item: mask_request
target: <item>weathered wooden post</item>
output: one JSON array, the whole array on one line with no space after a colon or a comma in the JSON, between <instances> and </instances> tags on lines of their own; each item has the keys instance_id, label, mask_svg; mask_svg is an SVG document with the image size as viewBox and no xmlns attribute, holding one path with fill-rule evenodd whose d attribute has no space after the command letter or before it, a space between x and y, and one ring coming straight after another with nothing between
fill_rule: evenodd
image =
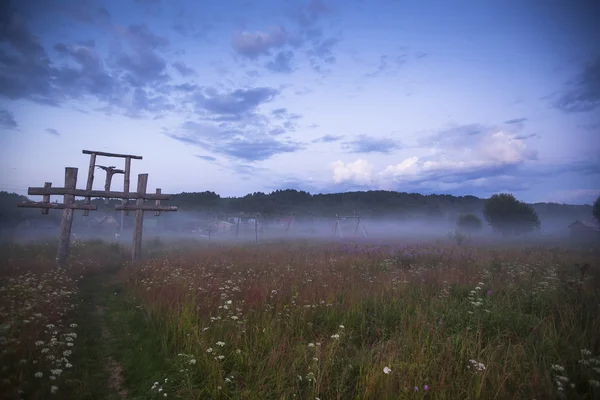
<instances>
[{"instance_id":1,"label":"weathered wooden post","mask_svg":"<svg viewBox=\"0 0 600 400\"><path fill-rule=\"evenodd\" d=\"M96 160L96 153L91 153L90 156L90 161L86 186L86 190L92 190L93 188L94 173ZM85 197L84 202L84 204L90 204L91 200L91 197ZM84 210L84 216L88 216L89 214L89 210Z\"/></svg>"},{"instance_id":2,"label":"weathered wooden post","mask_svg":"<svg viewBox=\"0 0 600 400\"><path fill-rule=\"evenodd\" d=\"M57 261L59 266L64 266L68 256L74 210L70 208L65 208L62 212L59 240L59 247L57 255ZM65 171L65 189L76 189L77 176L78 168L71 168L67 167ZM67 206L73 205L74 201L74 194L69 194L65 191L63 203Z\"/></svg>"},{"instance_id":3,"label":"weathered wooden post","mask_svg":"<svg viewBox=\"0 0 600 400\"><path fill-rule=\"evenodd\" d=\"M139 261L141 254L144 210L142 208L145 202L144 197L146 193L147 186L148 174L139 174L138 177L137 193L138 197L136 203L136 208L134 220L133 245L132 252L132 260L134 263Z\"/></svg>"},{"instance_id":4,"label":"weathered wooden post","mask_svg":"<svg viewBox=\"0 0 600 400\"><path fill-rule=\"evenodd\" d=\"M166 211L177 211L177 206L149 205L145 205L145 200L154 200L158 201L162 199L170 200L173 196L162 194L159 188L156 194L146 194L147 186L148 174L138 174L138 181L137 192L133 195L129 193L123 193L121 198L134 197L137 199L136 204L129 204L125 205L121 204L115 205L115 210L135 211L134 224L132 255L132 262L136 263L140 261L141 255L143 232L143 219L145 211L154 211L159 213Z\"/></svg>"},{"instance_id":5,"label":"weathered wooden post","mask_svg":"<svg viewBox=\"0 0 600 400\"><path fill-rule=\"evenodd\" d=\"M45 203L49 203L50 201L50 195L43 195L43 199L42 202ZM48 189L51 188L52 184L51 182L45 182L44 187L44 189ZM49 209L47 208L43 208L42 211L42 215L48 215L49 213ZM85 210L88 212L90 211Z\"/></svg>"},{"instance_id":6,"label":"weathered wooden post","mask_svg":"<svg viewBox=\"0 0 600 400\"><path fill-rule=\"evenodd\" d=\"M66 263L69 252L69 248L74 210L78 209L87 210L96 210L98 206L88 204L78 205L73 202L76 195L86 195L89 191L79 191L76 189L77 175L77 168L66 167L65 170L65 186L61 188L53 188L50 182L46 182L42 188L31 187L27 190L29 195L43 195L43 202L34 202L28 201L17 204L17 207L32 208L42 208L42 214L48 214L49 209L63 209L60 230L59 243L56 260L59 267L63 267ZM64 195L63 203L50 203L50 195Z\"/></svg>"}]
</instances>

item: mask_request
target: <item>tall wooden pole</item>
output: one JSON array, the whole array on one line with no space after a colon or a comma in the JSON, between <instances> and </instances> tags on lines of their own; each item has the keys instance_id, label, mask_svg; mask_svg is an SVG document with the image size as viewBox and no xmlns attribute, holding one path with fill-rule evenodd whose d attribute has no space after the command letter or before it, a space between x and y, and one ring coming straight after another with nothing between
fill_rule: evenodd
<instances>
[{"instance_id":1,"label":"tall wooden pole","mask_svg":"<svg viewBox=\"0 0 600 400\"><path fill-rule=\"evenodd\" d=\"M141 257L142 240L143 228L143 224L144 210L141 208L144 204L144 198L138 197L136 204L138 208L135 212L134 223L133 241L132 254L132 260L134 263L139 261ZM142 196L146 194L147 184L148 178L148 174L139 174L138 177L137 193Z\"/></svg>"},{"instance_id":2,"label":"tall wooden pole","mask_svg":"<svg viewBox=\"0 0 600 400\"><path fill-rule=\"evenodd\" d=\"M66 207L62 212L59 241L59 246L57 256L57 263L59 267L63 267L66 263L69 251L69 248L74 210ZM77 180L77 168L66 167L65 170L65 188L70 189L75 189ZM74 203L74 196L69 194L65 194L63 204L69 205Z\"/></svg>"},{"instance_id":3,"label":"tall wooden pole","mask_svg":"<svg viewBox=\"0 0 600 400\"><path fill-rule=\"evenodd\" d=\"M128 194L130 187L130 181L131 161L131 157L126 157L125 161L124 178L124 186L123 191ZM127 210L123 210L121 213L120 236L124 235L123 234L124 221L125 217L129 215ZM129 199L122 199L122 205L127 205Z\"/></svg>"},{"instance_id":4,"label":"tall wooden pole","mask_svg":"<svg viewBox=\"0 0 600 400\"><path fill-rule=\"evenodd\" d=\"M93 153L90 156L90 161L86 186L86 190L92 190L93 186L94 174L96 159L96 155L97 154ZM90 204L91 200L91 197L86 197L84 200L84 204ZM89 210L84 210L84 216L89 216Z\"/></svg>"},{"instance_id":5,"label":"tall wooden pole","mask_svg":"<svg viewBox=\"0 0 600 400\"><path fill-rule=\"evenodd\" d=\"M51 202L50 201L50 195L44 195L43 198L42 202L47 203ZM51 182L45 182L44 187L46 189L47 189L51 188L52 184ZM43 215L48 215L49 213L49 209L45 208L41 210Z\"/></svg>"}]
</instances>

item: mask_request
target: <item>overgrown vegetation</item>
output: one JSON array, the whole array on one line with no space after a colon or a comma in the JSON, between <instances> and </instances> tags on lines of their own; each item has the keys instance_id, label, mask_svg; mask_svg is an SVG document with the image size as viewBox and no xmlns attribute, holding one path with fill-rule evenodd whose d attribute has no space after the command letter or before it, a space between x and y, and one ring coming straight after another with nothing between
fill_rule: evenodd
<instances>
[{"instance_id":1,"label":"overgrown vegetation","mask_svg":"<svg viewBox=\"0 0 600 400\"><path fill-rule=\"evenodd\" d=\"M533 247L485 247L421 244L409 245L361 243L315 243L298 241L241 246L212 244L166 249L138 267L127 267L119 273L106 269L123 261L119 249L98 243L77 246L72 260L79 260L61 274L70 278L47 279L51 252L43 247L15 248L2 263L2 305L11 304L2 314L2 338L3 392L6 398L19 398L17 390L24 390L28 398L46 398L53 389L57 398L118 398L120 393L127 398L237 399L296 398L301 399L496 398L594 398L600 395L600 321L597 314L600 301L599 250ZM82 307L70 296L63 302L46 302L45 293L68 291L86 300ZM110 359L119 376L107 375L106 360ZM31 320L35 329L24 328L23 317ZM39 321L27 316L42 313ZM73 352L65 357L68 342Z\"/></svg>"}]
</instances>

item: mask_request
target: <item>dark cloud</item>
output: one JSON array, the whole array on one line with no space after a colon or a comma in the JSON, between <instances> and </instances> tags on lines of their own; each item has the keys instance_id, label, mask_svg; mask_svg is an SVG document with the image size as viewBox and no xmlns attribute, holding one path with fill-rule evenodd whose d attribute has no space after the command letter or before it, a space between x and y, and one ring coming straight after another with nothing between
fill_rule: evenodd
<instances>
[{"instance_id":1,"label":"dark cloud","mask_svg":"<svg viewBox=\"0 0 600 400\"><path fill-rule=\"evenodd\" d=\"M278 90L265 87L239 89L226 93L219 92L215 89L211 88L207 88L201 91L194 96L197 106L211 113L223 116L238 117L254 112L259 105L271 101L279 92Z\"/></svg>"},{"instance_id":2,"label":"dark cloud","mask_svg":"<svg viewBox=\"0 0 600 400\"><path fill-rule=\"evenodd\" d=\"M232 47L237 53L250 59L254 59L262 55L269 55L271 50L272 49L279 48L285 45L288 39L288 35L284 28L280 26L269 28L269 32L255 32L241 31L235 32L232 41Z\"/></svg>"},{"instance_id":3,"label":"dark cloud","mask_svg":"<svg viewBox=\"0 0 600 400\"><path fill-rule=\"evenodd\" d=\"M539 135L534 133L535 134L520 135L516 135L515 138L520 140L524 140L538 137L537 138L541 137Z\"/></svg>"},{"instance_id":4,"label":"dark cloud","mask_svg":"<svg viewBox=\"0 0 600 400\"><path fill-rule=\"evenodd\" d=\"M168 136L179 141L197 146L216 154L222 154L233 160L255 161L264 160L281 153L293 152L303 148L302 144L274 137L296 129L296 122L301 116L289 112L284 108L275 109L268 116L258 113L259 107L271 101L278 95L279 91L268 87L248 88L238 89L226 92L204 87L196 90L190 94L190 99L201 122L189 121L183 124L177 132L165 132Z\"/></svg>"},{"instance_id":5,"label":"dark cloud","mask_svg":"<svg viewBox=\"0 0 600 400\"><path fill-rule=\"evenodd\" d=\"M4 109L0 109L0 128L4 129L17 130L18 130L18 124L15 119L13 114L9 111Z\"/></svg>"},{"instance_id":6,"label":"dark cloud","mask_svg":"<svg viewBox=\"0 0 600 400\"><path fill-rule=\"evenodd\" d=\"M111 57L111 64L115 67L124 71L123 77L131 86L138 87L149 85L154 85L168 81L169 77L165 72L167 64L164 58L158 54L158 50L165 50L169 43L167 39L154 34L144 25L132 25L124 29L117 29L118 33L126 42L129 46L129 51L114 51Z\"/></svg>"},{"instance_id":7,"label":"dark cloud","mask_svg":"<svg viewBox=\"0 0 600 400\"><path fill-rule=\"evenodd\" d=\"M516 118L518 119L513 119L505 121L505 124L520 124L525 122L529 119L525 118Z\"/></svg>"},{"instance_id":8,"label":"dark cloud","mask_svg":"<svg viewBox=\"0 0 600 400\"><path fill-rule=\"evenodd\" d=\"M293 72L293 68L292 63L294 59L294 53L291 51L279 51L273 60L268 62L265 66L268 70L273 72L284 73L289 73Z\"/></svg>"},{"instance_id":9,"label":"dark cloud","mask_svg":"<svg viewBox=\"0 0 600 400\"><path fill-rule=\"evenodd\" d=\"M208 161L216 161L217 159L215 157L203 155L195 155L195 157Z\"/></svg>"},{"instance_id":10,"label":"dark cloud","mask_svg":"<svg viewBox=\"0 0 600 400\"><path fill-rule=\"evenodd\" d=\"M127 115L139 117L145 112L162 112L173 108L168 99L165 83L170 78L165 74L166 61L156 52L166 49L168 40L154 34L145 25L135 25L125 28L115 27L114 31L128 49L114 50L107 65L96 49L94 41L88 40L81 40L74 44L57 43L53 48L54 59L51 58L36 36L31 33L20 14L3 5L0 9L0 42L5 44L0 50L0 96L13 100L24 99L48 105L59 106L70 100L80 101L90 96L103 103L99 109L109 113L117 112Z\"/></svg>"},{"instance_id":11,"label":"dark cloud","mask_svg":"<svg viewBox=\"0 0 600 400\"><path fill-rule=\"evenodd\" d=\"M395 140L388 138L379 138L366 135L360 135L355 140L343 143L342 148L353 153L378 153L389 154L395 150L400 148L400 144Z\"/></svg>"},{"instance_id":12,"label":"dark cloud","mask_svg":"<svg viewBox=\"0 0 600 400\"><path fill-rule=\"evenodd\" d=\"M312 142L315 143L320 142L325 143L329 143L338 141L344 138L342 137L344 136L327 135L325 135L321 137L313 140Z\"/></svg>"},{"instance_id":13,"label":"dark cloud","mask_svg":"<svg viewBox=\"0 0 600 400\"><path fill-rule=\"evenodd\" d=\"M226 126L218 126L203 124L192 122L187 122L182 127L178 133L166 133L169 137L187 144L191 144L202 148L212 153L224 155L231 159L249 162L266 160L278 154L294 152L303 148L302 144L290 141L276 139L263 132L249 130L233 129Z\"/></svg>"},{"instance_id":14,"label":"dark cloud","mask_svg":"<svg viewBox=\"0 0 600 400\"><path fill-rule=\"evenodd\" d=\"M56 129L48 128L44 130L46 131L44 132L46 132L52 135L59 136L60 136L60 134Z\"/></svg>"},{"instance_id":15,"label":"dark cloud","mask_svg":"<svg viewBox=\"0 0 600 400\"><path fill-rule=\"evenodd\" d=\"M600 54L596 59L586 65L581 73L573 81L569 83L564 91L554 102L554 106L564 112L573 113L582 112L586 112L594 110L600 106Z\"/></svg>"},{"instance_id":16,"label":"dark cloud","mask_svg":"<svg viewBox=\"0 0 600 400\"><path fill-rule=\"evenodd\" d=\"M184 77L186 77L196 75L196 71L192 68L187 66L185 63L181 62L175 62L171 65Z\"/></svg>"}]
</instances>

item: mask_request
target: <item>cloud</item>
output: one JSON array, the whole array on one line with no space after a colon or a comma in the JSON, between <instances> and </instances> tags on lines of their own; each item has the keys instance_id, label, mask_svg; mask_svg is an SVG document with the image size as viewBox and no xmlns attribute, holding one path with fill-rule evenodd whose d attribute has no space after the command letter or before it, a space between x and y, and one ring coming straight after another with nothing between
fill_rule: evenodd
<instances>
[{"instance_id":1,"label":"cloud","mask_svg":"<svg viewBox=\"0 0 600 400\"><path fill-rule=\"evenodd\" d=\"M273 60L268 62L265 66L267 69L273 72L284 73L289 73L293 72L293 68L292 63L294 59L294 53L291 51L279 51Z\"/></svg>"},{"instance_id":2,"label":"cloud","mask_svg":"<svg viewBox=\"0 0 600 400\"><path fill-rule=\"evenodd\" d=\"M56 129L48 128L44 130L46 131L44 132L46 132L52 135L59 136L60 136L60 134Z\"/></svg>"},{"instance_id":3,"label":"cloud","mask_svg":"<svg viewBox=\"0 0 600 400\"><path fill-rule=\"evenodd\" d=\"M343 137L342 135L337 136L328 134L321 137L313 140L312 142L315 143L320 142L325 143L329 143L338 141L344 138Z\"/></svg>"},{"instance_id":4,"label":"cloud","mask_svg":"<svg viewBox=\"0 0 600 400\"><path fill-rule=\"evenodd\" d=\"M182 77L186 77L196 75L196 71L192 68L187 66L185 63L181 62L176 62L172 63L172 65L181 75Z\"/></svg>"},{"instance_id":5,"label":"cloud","mask_svg":"<svg viewBox=\"0 0 600 400\"><path fill-rule=\"evenodd\" d=\"M175 132L165 132L168 136L178 141L200 147L213 153L224 155L233 160L254 161L266 160L278 154L294 152L303 148L303 144L278 137L285 133L296 129L296 122L301 116L290 112L284 108L273 109L268 115L261 114L259 108L272 100L279 94L278 90L266 87L244 88L227 91L220 91L213 88L198 88L189 95L201 122L191 121L186 122Z\"/></svg>"},{"instance_id":6,"label":"cloud","mask_svg":"<svg viewBox=\"0 0 600 400\"><path fill-rule=\"evenodd\" d=\"M396 164L392 164L376 171L375 166L363 159L359 159L352 163L345 164L340 161L333 162L333 183L350 182L362 185L369 184L376 188L395 189L399 187L435 188L447 190L465 187L492 188L495 184L514 189L527 187L527 183L520 179L521 172L528 169L523 167L537 160L537 152L527 146L524 140L518 139L516 135L494 130L481 131L472 125L468 125L445 130L431 136L426 142L436 143L431 156L424 157L410 156ZM459 139L459 133L466 136L466 141ZM445 137L443 133L451 133Z\"/></svg>"},{"instance_id":7,"label":"cloud","mask_svg":"<svg viewBox=\"0 0 600 400\"><path fill-rule=\"evenodd\" d=\"M4 109L0 109L0 128L10 130L18 130L18 124L15 119L13 114L9 111Z\"/></svg>"},{"instance_id":8,"label":"cloud","mask_svg":"<svg viewBox=\"0 0 600 400\"><path fill-rule=\"evenodd\" d=\"M220 92L213 88L205 88L201 91L195 94L194 98L198 107L208 112L222 116L227 116L231 118L240 117L246 114L254 112L259 105L271 101L280 92L276 89L265 87L251 88L237 89L230 92Z\"/></svg>"},{"instance_id":9,"label":"cloud","mask_svg":"<svg viewBox=\"0 0 600 400\"><path fill-rule=\"evenodd\" d=\"M218 160L216 158L212 156L202 155L195 155L195 157L208 161L214 161Z\"/></svg>"},{"instance_id":10,"label":"cloud","mask_svg":"<svg viewBox=\"0 0 600 400\"><path fill-rule=\"evenodd\" d=\"M126 28L115 27L115 31L121 36L129 46L129 51L114 51L111 57L111 62L114 67L125 71L124 77L131 86L138 87L162 83L170 79L165 72L167 64L164 58L158 54L158 51L165 50L169 43L168 39L154 34L149 29L146 25L131 25Z\"/></svg>"},{"instance_id":11,"label":"cloud","mask_svg":"<svg viewBox=\"0 0 600 400\"><path fill-rule=\"evenodd\" d=\"M352 153L378 153L389 154L395 150L401 148L398 142L389 138L381 138L364 135L360 135L356 140L342 143L342 148L343 148Z\"/></svg>"},{"instance_id":12,"label":"cloud","mask_svg":"<svg viewBox=\"0 0 600 400\"><path fill-rule=\"evenodd\" d=\"M554 102L554 106L564 112L571 113L586 112L594 110L600 106L600 54L594 60L586 65L583 70L573 81L569 83L564 91Z\"/></svg>"},{"instance_id":13,"label":"cloud","mask_svg":"<svg viewBox=\"0 0 600 400\"><path fill-rule=\"evenodd\" d=\"M90 97L102 102L98 109L110 113L116 112L133 117L140 117L146 112L159 115L174 108L166 95L170 94L164 85L170 79L165 72L166 62L156 51L165 49L168 44L167 40L154 34L145 25L133 25L126 28L112 27L110 31L116 33L129 50L113 49L108 63L100 56L93 41L80 41L74 44L57 43L53 48L53 57L44 49L37 37L30 32L20 14L9 8L4 7L0 12L0 37L4 39L6 45L0 49L0 96L13 100L24 99L47 105L58 106L72 100L80 101Z\"/></svg>"},{"instance_id":14,"label":"cloud","mask_svg":"<svg viewBox=\"0 0 600 400\"><path fill-rule=\"evenodd\" d=\"M232 47L237 53L247 58L254 59L262 55L269 55L271 50L275 48L280 48L286 44L288 36L285 30L282 26L274 26L269 29L268 32L254 31L256 32L240 31L234 33L232 41Z\"/></svg>"},{"instance_id":15,"label":"cloud","mask_svg":"<svg viewBox=\"0 0 600 400\"><path fill-rule=\"evenodd\" d=\"M345 163L339 160L332 163L331 166L333 177L333 182L337 184L351 182L357 184L368 185L373 183L373 167L367 160L359 159L351 163Z\"/></svg>"},{"instance_id":16,"label":"cloud","mask_svg":"<svg viewBox=\"0 0 600 400\"><path fill-rule=\"evenodd\" d=\"M529 119L525 118L516 118L518 119L513 119L505 121L505 124L521 124L527 121Z\"/></svg>"},{"instance_id":17,"label":"cloud","mask_svg":"<svg viewBox=\"0 0 600 400\"><path fill-rule=\"evenodd\" d=\"M191 122L187 121L176 133L166 133L170 137L184 143L200 147L212 153L224 155L231 159L249 162L266 160L278 154L295 152L303 148L302 144L292 141L275 139L266 132L262 131L231 128L226 125L216 126L211 124Z\"/></svg>"}]
</instances>

